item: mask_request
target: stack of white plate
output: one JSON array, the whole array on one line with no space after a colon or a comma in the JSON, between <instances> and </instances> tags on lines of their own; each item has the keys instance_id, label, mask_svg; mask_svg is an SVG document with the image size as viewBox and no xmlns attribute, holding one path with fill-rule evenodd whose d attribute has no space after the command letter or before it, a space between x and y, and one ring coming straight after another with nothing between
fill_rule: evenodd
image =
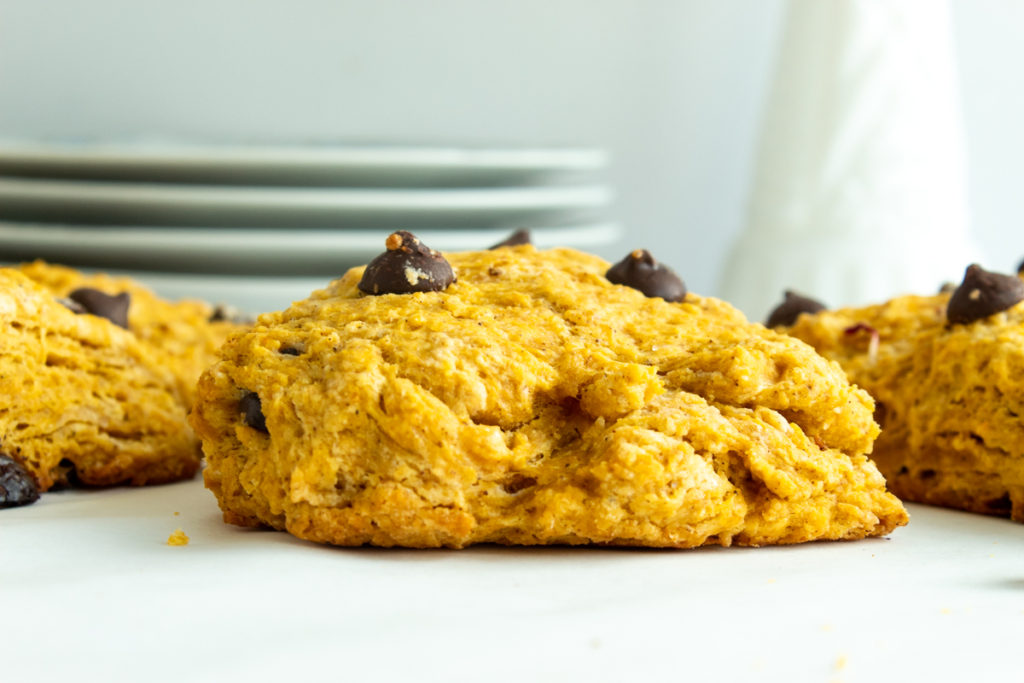
<instances>
[{"instance_id":1,"label":"stack of white plate","mask_svg":"<svg viewBox=\"0 0 1024 683\"><path fill-rule=\"evenodd\" d=\"M397 229L411 230L433 249L452 250L487 248L518 228L529 227L538 246L573 246L591 248L616 241L621 230L606 217L611 194L600 178L608 159L602 151L583 149L462 149L318 146L297 147L207 147L0 143L0 257L6 262L40 258L81 268L131 274L168 298L197 297L257 312L283 307L381 252L387 235Z\"/></svg>"}]
</instances>

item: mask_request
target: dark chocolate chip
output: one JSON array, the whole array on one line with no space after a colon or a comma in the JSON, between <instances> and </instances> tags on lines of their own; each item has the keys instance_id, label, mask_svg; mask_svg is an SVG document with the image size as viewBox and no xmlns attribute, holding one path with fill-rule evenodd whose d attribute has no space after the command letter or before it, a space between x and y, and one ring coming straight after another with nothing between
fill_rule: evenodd
<instances>
[{"instance_id":1,"label":"dark chocolate chip","mask_svg":"<svg viewBox=\"0 0 1024 683\"><path fill-rule=\"evenodd\" d=\"M621 261L612 266L606 273L606 277L610 282L631 287L640 291L647 297L659 297L671 302L678 302L684 300L687 292L685 284L671 269L657 262L647 250L637 248Z\"/></svg>"},{"instance_id":2,"label":"dark chocolate chip","mask_svg":"<svg viewBox=\"0 0 1024 683\"><path fill-rule=\"evenodd\" d=\"M406 231L397 231L389 236L386 241L387 250L368 264L358 285L358 290L371 295L442 291L456 280L452 267L441 253L425 246L412 234Z\"/></svg>"},{"instance_id":3,"label":"dark chocolate chip","mask_svg":"<svg viewBox=\"0 0 1024 683\"><path fill-rule=\"evenodd\" d=\"M83 314L88 312L80 304L69 298L61 297L56 299L58 303L64 306L74 313L77 314Z\"/></svg>"},{"instance_id":4,"label":"dark chocolate chip","mask_svg":"<svg viewBox=\"0 0 1024 683\"><path fill-rule=\"evenodd\" d=\"M1022 260L1018 265L1017 271L1018 275L1024 275L1024 260Z\"/></svg>"},{"instance_id":5,"label":"dark chocolate chip","mask_svg":"<svg viewBox=\"0 0 1024 683\"><path fill-rule=\"evenodd\" d=\"M493 250L504 247L508 247L532 244L532 237L531 232L527 229L519 229L514 232L508 237L502 241L495 244L488 249Z\"/></svg>"},{"instance_id":6,"label":"dark chocolate chip","mask_svg":"<svg viewBox=\"0 0 1024 683\"><path fill-rule=\"evenodd\" d=\"M1016 276L987 271L976 264L972 264L966 269L963 281L952 294L947 306L947 321L952 324L966 324L979 320L1008 309L1024 299L1024 282Z\"/></svg>"},{"instance_id":7,"label":"dark chocolate chip","mask_svg":"<svg viewBox=\"0 0 1024 683\"><path fill-rule=\"evenodd\" d=\"M6 454L0 454L0 508L16 507L30 504L39 499L39 491L35 480L23 465Z\"/></svg>"},{"instance_id":8,"label":"dark chocolate chip","mask_svg":"<svg viewBox=\"0 0 1024 683\"><path fill-rule=\"evenodd\" d=\"M216 322L225 321L241 325L247 325L254 324L255 320L251 315L247 314L232 306L225 304L218 304L213 311L208 319L209 322Z\"/></svg>"},{"instance_id":9,"label":"dark chocolate chip","mask_svg":"<svg viewBox=\"0 0 1024 683\"><path fill-rule=\"evenodd\" d=\"M90 288L79 288L69 293L68 298L81 306L86 313L105 318L116 325L128 330L128 312L130 304L130 295L127 291L116 295L110 295L98 290Z\"/></svg>"},{"instance_id":10,"label":"dark chocolate chip","mask_svg":"<svg viewBox=\"0 0 1024 683\"><path fill-rule=\"evenodd\" d=\"M769 328L780 326L789 326L795 323L801 313L818 313L826 308L821 302L801 295L787 289L784 293L784 299L769 315L765 324Z\"/></svg>"},{"instance_id":11,"label":"dark chocolate chip","mask_svg":"<svg viewBox=\"0 0 1024 683\"><path fill-rule=\"evenodd\" d=\"M297 356L302 355L300 351L294 347L290 346L281 346L278 351L280 354L293 356Z\"/></svg>"},{"instance_id":12,"label":"dark chocolate chip","mask_svg":"<svg viewBox=\"0 0 1024 683\"><path fill-rule=\"evenodd\" d=\"M266 424L265 416L262 411L261 401L258 395L253 392L246 392L239 401L239 410L243 413L245 423L250 427L264 433L269 433Z\"/></svg>"}]
</instances>

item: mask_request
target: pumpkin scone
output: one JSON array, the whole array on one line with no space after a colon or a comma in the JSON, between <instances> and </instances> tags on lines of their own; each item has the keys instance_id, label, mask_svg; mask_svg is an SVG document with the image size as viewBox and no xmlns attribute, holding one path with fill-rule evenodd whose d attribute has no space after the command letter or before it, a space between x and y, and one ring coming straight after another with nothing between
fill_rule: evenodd
<instances>
[{"instance_id":1,"label":"pumpkin scone","mask_svg":"<svg viewBox=\"0 0 1024 683\"><path fill-rule=\"evenodd\" d=\"M990 273L973 264L956 290L931 296L901 296L879 305L793 315L779 322L788 333L814 346L823 355L839 362L853 382L868 391L877 400L876 417L883 429L871 455L894 492L903 499L1024 520L1024 342L1024 284L1017 277Z\"/></svg>"},{"instance_id":2,"label":"pumpkin scone","mask_svg":"<svg viewBox=\"0 0 1024 683\"><path fill-rule=\"evenodd\" d=\"M388 237L386 253L282 312L262 315L253 330L229 340L201 379L191 421L204 443L206 485L215 493L228 523L279 528L305 539L333 544L456 548L483 542L510 544L603 544L672 547L784 544L824 539L854 539L885 534L908 521L905 511L867 456L877 431L871 398L804 343L748 322L727 303L687 293L679 278L640 249L613 267L596 257L567 249L539 251L529 244L442 256L403 231Z\"/></svg>"},{"instance_id":3,"label":"pumpkin scone","mask_svg":"<svg viewBox=\"0 0 1024 683\"><path fill-rule=\"evenodd\" d=\"M0 508L30 503L50 487L72 483L97 486L127 483L137 485L167 482L194 476L200 465L199 443L187 423L187 411L174 376L165 368L165 358L120 325L123 305L113 297L96 297L94 291L76 292L71 299L60 299L17 269L0 267Z\"/></svg>"},{"instance_id":4,"label":"pumpkin scone","mask_svg":"<svg viewBox=\"0 0 1024 683\"><path fill-rule=\"evenodd\" d=\"M115 277L104 274L86 274L68 267L36 261L17 266L21 272L59 297L66 297L79 290L96 290L93 299L113 298L117 301L101 301L106 308L117 308L121 317L117 322L132 331L141 342L152 347L155 354L163 356L166 367L174 373L179 391L186 406L190 406L194 398L196 382L202 371L215 360L217 349L230 335L247 327L252 322L237 318L203 301L191 300L172 302L160 298L138 282L126 277Z\"/></svg>"}]
</instances>

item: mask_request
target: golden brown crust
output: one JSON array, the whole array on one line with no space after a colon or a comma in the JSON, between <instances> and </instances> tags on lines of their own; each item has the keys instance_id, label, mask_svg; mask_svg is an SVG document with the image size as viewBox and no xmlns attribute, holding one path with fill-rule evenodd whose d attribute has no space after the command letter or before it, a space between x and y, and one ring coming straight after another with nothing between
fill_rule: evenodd
<instances>
[{"instance_id":1,"label":"golden brown crust","mask_svg":"<svg viewBox=\"0 0 1024 683\"><path fill-rule=\"evenodd\" d=\"M678 547L733 543L756 545L881 535L906 522L906 513L865 455L876 433L870 398L806 345L747 322L725 303L692 295L676 305L606 281L607 262L577 252L520 247L448 255L459 280L442 292L363 297L357 290L361 267L284 312L264 315L252 331L227 341L219 362L202 375L191 419L209 458L205 479L232 524L266 524L310 540L345 545L460 547L479 542L519 544L592 543ZM248 391L258 396L268 432L246 425L239 402Z\"/></svg>"},{"instance_id":2,"label":"golden brown crust","mask_svg":"<svg viewBox=\"0 0 1024 683\"><path fill-rule=\"evenodd\" d=\"M841 363L852 381L870 392L879 403L877 414L883 428L872 455L894 493L907 500L1005 516L1024 522L1024 389L1019 379L1024 375L1024 303L967 325L949 325L945 319L949 293L932 296L904 296L876 306L825 312L802 316L788 332L816 347L820 353ZM872 353L870 335L878 336Z\"/></svg>"}]
</instances>

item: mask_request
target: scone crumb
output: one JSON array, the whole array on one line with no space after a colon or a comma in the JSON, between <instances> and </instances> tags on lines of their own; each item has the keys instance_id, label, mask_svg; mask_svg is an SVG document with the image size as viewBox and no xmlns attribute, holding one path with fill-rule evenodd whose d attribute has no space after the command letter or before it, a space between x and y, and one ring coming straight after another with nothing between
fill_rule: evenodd
<instances>
[{"instance_id":1,"label":"scone crumb","mask_svg":"<svg viewBox=\"0 0 1024 683\"><path fill-rule=\"evenodd\" d=\"M173 514L175 516L180 516L180 511L174 511Z\"/></svg>"},{"instance_id":2,"label":"scone crumb","mask_svg":"<svg viewBox=\"0 0 1024 683\"><path fill-rule=\"evenodd\" d=\"M841 655L837 657L835 664L835 671L841 671L847 667L848 659L846 655Z\"/></svg>"},{"instance_id":3,"label":"scone crumb","mask_svg":"<svg viewBox=\"0 0 1024 683\"><path fill-rule=\"evenodd\" d=\"M167 540L167 545L172 546L183 546L188 544L190 540L189 536L180 528L178 528L170 534Z\"/></svg>"}]
</instances>

